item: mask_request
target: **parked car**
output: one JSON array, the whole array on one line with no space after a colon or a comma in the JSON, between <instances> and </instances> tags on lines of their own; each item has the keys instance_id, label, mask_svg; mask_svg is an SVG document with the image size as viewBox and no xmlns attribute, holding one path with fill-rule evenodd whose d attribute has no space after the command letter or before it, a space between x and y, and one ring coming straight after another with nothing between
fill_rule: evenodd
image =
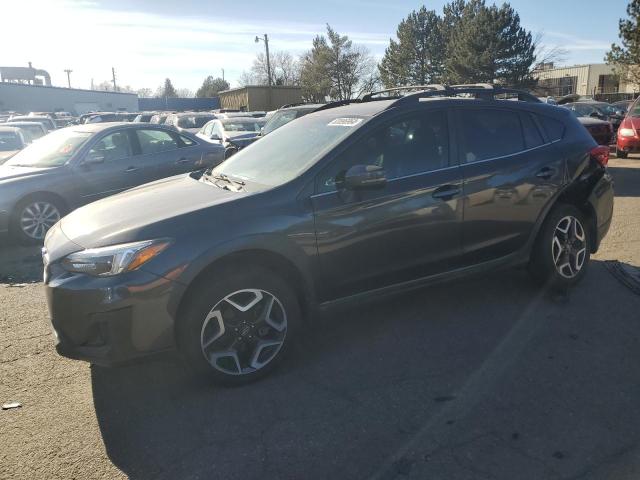
<instances>
[{"instance_id":1,"label":"parked car","mask_svg":"<svg viewBox=\"0 0 640 480\"><path fill-rule=\"evenodd\" d=\"M614 130L612 124L608 121L597 119L598 118L577 116L578 121L587 129L594 139L599 145L609 145L614 143Z\"/></svg>"},{"instance_id":2,"label":"parked car","mask_svg":"<svg viewBox=\"0 0 640 480\"><path fill-rule=\"evenodd\" d=\"M324 105L320 104L301 104L294 106L281 108L271 115L264 127L262 135L266 135L281 127L295 119L313 112Z\"/></svg>"},{"instance_id":3,"label":"parked car","mask_svg":"<svg viewBox=\"0 0 640 480\"><path fill-rule=\"evenodd\" d=\"M590 257L608 231L613 212L613 183L607 170L608 148L599 146L568 110L536 102L495 100L502 89L487 87L439 87L401 97L380 99L381 92L340 107L328 105L273 132L203 175L185 175L143 186L76 210L51 229L44 244L45 286L59 354L107 366L177 346L192 367L215 381L238 384L264 376L279 363L315 312L346 301L359 301L505 265L527 265L537 280L552 288L568 288L585 276ZM473 94L476 98L456 98L461 94Z\"/></svg>"},{"instance_id":4,"label":"parked car","mask_svg":"<svg viewBox=\"0 0 640 480\"><path fill-rule=\"evenodd\" d=\"M42 124L48 132L54 131L57 127L54 121L50 117L40 116L24 116L14 115L7 120L10 122L36 122Z\"/></svg>"},{"instance_id":5,"label":"parked car","mask_svg":"<svg viewBox=\"0 0 640 480\"><path fill-rule=\"evenodd\" d=\"M203 126L197 134L197 136L206 140L220 143L225 149L225 159L230 157L259 138L261 130L265 123L264 119L251 117L236 117L232 118L211 120Z\"/></svg>"},{"instance_id":6,"label":"parked car","mask_svg":"<svg viewBox=\"0 0 640 480\"><path fill-rule=\"evenodd\" d=\"M616 157L626 159L629 153L633 153L640 152L640 106L639 97L628 110L627 114L622 122L618 131L616 142Z\"/></svg>"},{"instance_id":7,"label":"parked car","mask_svg":"<svg viewBox=\"0 0 640 480\"><path fill-rule=\"evenodd\" d=\"M575 112L576 115L582 117L589 117L598 119L608 121L612 124L614 132L614 138L624 117L625 113L609 104L604 102L588 101L580 101L562 105Z\"/></svg>"},{"instance_id":8,"label":"parked car","mask_svg":"<svg viewBox=\"0 0 640 480\"><path fill-rule=\"evenodd\" d=\"M31 143L35 140L42 137L47 134L47 131L43 124L38 122L17 122L11 121L3 124L3 126L8 126L18 128L22 131L23 135L28 142Z\"/></svg>"},{"instance_id":9,"label":"parked car","mask_svg":"<svg viewBox=\"0 0 640 480\"><path fill-rule=\"evenodd\" d=\"M42 241L47 230L65 214L77 207L109 195L162 178L215 166L223 160L224 150L222 146L205 142L185 133L180 134L166 127L128 123L100 123L65 128L51 133L20 151L0 168L0 232L10 231L16 238L24 242ZM142 211L147 208L143 202L137 208Z\"/></svg>"},{"instance_id":10,"label":"parked car","mask_svg":"<svg viewBox=\"0 0 640 480\"><path fill-rule=\"evenodd\" d=\"M195 134L209 121L216 118L216 114L203 112L186 112L182 113L169 114L165 121L165 125L174 127L177 131L184 132L184 131Z\"/></svg>"},{"instance_id":11,"label":"parked car","mask_svg":"<svg viewBox=\"0 0 640 480\"><path fill-rule=\"evenodd\" d=\"M617 111L620 111L626 114L631 106L634 102L634 100L623 100L621 101L615 102L611 104Z\"/></svg>"},{"instance_id":12,"label":"parked car","mask_svg":"<svg viewBox=\"0 0 640 480\"><path fill-rule=\"evenodd\" d=\"M20 129L15 127L8 127L3 124L0 128L0 165L4 163L27 145L28 143Z\"/></svg>"},{"instance_id":13,"label":"parked car","mask_svg":"<svg viewBox=\"0 0 640 480\"><path fill-rule=\"evenodd\" d=\"M157 114L153 115L150 120L149 123L153 124L157 124L161 125L165 123L166 119L170 113L169 111L169 113L165 113Z\"/></svg>"},{"instance_id":14,"label":"parked car","mask_svg":"<svg viewBox=\"0 0 640 480\"><path fill-rule=\"evenodd\" d=\"M84 122L85 124L90 123L97 123L120 122L131 122L137 117L138 113L120 112L108 112L106 113L101 113L92 115L86 118Z\"/></svg>"},{"instance_id":15,"label":"parked car","mask_svg":"<svg viewBox=\"0 0 640 480\"><path fill-rule=\"evenodd\" d=\"M140 122L145 123L149 123L154 116L156 114L153 112L143 112L139 114L133 119L133 122L140 123Z\"/></svg>"}]
</instances>

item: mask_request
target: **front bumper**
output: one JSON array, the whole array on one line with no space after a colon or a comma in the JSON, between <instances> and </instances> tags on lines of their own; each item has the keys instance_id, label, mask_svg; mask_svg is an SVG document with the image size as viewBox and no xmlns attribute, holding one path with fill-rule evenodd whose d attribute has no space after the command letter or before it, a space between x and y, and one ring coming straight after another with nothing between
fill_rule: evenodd
<instances>
[{"instance_id":1,"label":"front bumper","mask_svg":"<svg viewBox=\"0 0 640 480\"><path fill-rule=\"evenodd\" d=\"M174 344L174 319L170 311L170 297L185 288L176 282L139 270L116 276L100 278L67 273L58 263L46 266L45 279L45 288L52 324L56 338L56 349L61 355L75 359L85 360L98 365L111 366L173 348Z\"/></svg>"},{"instance_id":2,"label":"front bumper","mask_svg":"<svg viewBox=\"0 0 640 480\"><path fill-rule=\"evenodd\" d=\"M617 150L627 152L629 153L640 152L640 138L636 137L625 137L618 135L617 137L616 146Z\"/></svg>"}]
</instances>

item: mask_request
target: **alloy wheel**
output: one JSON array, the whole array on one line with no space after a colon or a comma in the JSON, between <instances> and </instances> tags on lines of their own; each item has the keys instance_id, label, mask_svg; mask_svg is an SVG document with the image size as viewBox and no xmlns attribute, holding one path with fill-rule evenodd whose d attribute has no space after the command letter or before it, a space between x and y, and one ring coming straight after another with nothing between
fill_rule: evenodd
<instances>
[{"instance_id":1,"label":"alloy wheel","mask_svg":"<svg viewBox=\"0 0 640 480\"><path fill-rule=\"evenodd\" d=\"M258 289L246 289L233 292L217 303L206 316L201 331L201 350L208 363L217 370L230 375L243 375L257 371L271 362L282 348L287 332L287 319L285 310L279 299L271 293Z\"/></svg>"},{"instance_id":2,"label":"alloy wheel","mask_svg":"<svg viewBox=\"0 0 640 480\"><path fill-rule=\"evenodd\" d=\"M576 277L583 268L586 256L587 242L585 232L583 226L577 218L573 216L565 216L557 223L552 240L552 254L555 267L558 273L563 277L569 279Z\"/></svg>"},{"instance_id":3,"label":"alloy wheel","mask_svg":"<svg viewBox=\"0 0 640 480\"><path fill-rule=\"evenodd\" d=\"M47 232L53 225L59 221L61 217L60 212L56 206L46 201L38 201L26 206L22 211L20 218L20 227L25 235L32 239L39 240L43 240Z\"/></svg>"}]
</instances>

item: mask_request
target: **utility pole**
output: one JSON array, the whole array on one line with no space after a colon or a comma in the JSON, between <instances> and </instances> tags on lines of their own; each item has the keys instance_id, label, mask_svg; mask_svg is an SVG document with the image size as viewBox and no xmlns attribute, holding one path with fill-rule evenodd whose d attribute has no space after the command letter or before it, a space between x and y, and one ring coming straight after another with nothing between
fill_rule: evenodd
<instances>
[{"instance_id":1,"label":"utility pole","mask_svg":"<svg viewBox=\"0 0 640 480\"><path fill-rule=\"evenodd\" d=\"M222 70L222 79L224 82L225 78L225 72L224 68L220 69Z\"/></svg>"},{"instance_id":2,"label":"utility pole","mask_svg":"<svg viewBox=\"0 0 640 480\"><path fill-rule=\"evenodd\" d=\"M271 86L272 82L271 75L270 60L268 39L268 35L264 34L262 38L258 36L255 37L255 43L259 43L260 40L264 41L265 45L266 53L267 69L268 81L268 85Z\"/></svg>"},{"instance_id":3,"label":"utility pole","mask_svg":"<svg viewBox=\"0 0 640 480\"><path fill-rule=\"evenodd\" d=\"M116 80L115 70L113 66L112 69L112 78L114 91L117 91Z\"/></svg>"},{"instance_id":4,"label":"utility pole","mask_svg":"<svg viewBox=\"0 0 640 480\"><path fill-rule=\"evenodd\" d=\"M70 78L70 74L74 71L70 69L65 69L64 72L66 72L68 79L68 88L71 88Z\"/></svg>"}]
</instances>

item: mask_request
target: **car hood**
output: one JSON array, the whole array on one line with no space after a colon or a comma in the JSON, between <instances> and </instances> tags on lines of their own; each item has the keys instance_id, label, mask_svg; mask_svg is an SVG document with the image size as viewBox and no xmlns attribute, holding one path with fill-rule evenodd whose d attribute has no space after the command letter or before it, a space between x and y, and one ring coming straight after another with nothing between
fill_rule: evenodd
<instances>
[{"instance_id":1,"label":"car hood","mask_svg":"<svg viewBox=\"0 0 640 480\"><path fill-rule=\"evenodd\" d=\"M217 205L235 200L248 194L241 192L232 192L198 180L190 175L182 175L153 182L95 202L74 211L61 221L61 229L69 239L85 248L96 247L137 240L146 240L145 236L162 237L170 237L176 234L177 229L170 226L173 219Z\"/></svg>"},{"instance_id":2,"label":"car hood","mask_svg":"<svg viewBox=\"0 0 640 480\"><path fill-rule=\"evenodd\" d=\"M39 168L27 167L8 165L2 165L0 168L0 183L5 182L3 181L13 180L26 177L33 177L46 174L51 171L56 169L59 167Z\"/></svg>"},{"instance_id":3,"label":"car hood","mask_svg":"<svg viewBox=\"0 0 640 480\"><path fill-rule=\"evenodd\" d=\"M255 141L259 138L259 132L232 132L227 134L227 139L228 141L241 147L247 146Z\"/></svg>"},{"instance_id":4,"label":"car hood","mask_svg":"<svg viewBox=\"0 0 640 480\"><path fill-rule=\"evenodd\" d=\"M640 130L640 117L637 117L627 116L623 121L620 127L623 128L632 128L637 131Z\"/></svg>"},{"instance_id":5,"label":"car hood","mask_svg":"<svg viewBox=\"0 0 640 480\"><path fill-rule=\"evenodd\" d=\"M0 151L0 164L4 163L6 161L18 152L20 150L14 150L12 151Z\"/></svg>"}]
</instances>

